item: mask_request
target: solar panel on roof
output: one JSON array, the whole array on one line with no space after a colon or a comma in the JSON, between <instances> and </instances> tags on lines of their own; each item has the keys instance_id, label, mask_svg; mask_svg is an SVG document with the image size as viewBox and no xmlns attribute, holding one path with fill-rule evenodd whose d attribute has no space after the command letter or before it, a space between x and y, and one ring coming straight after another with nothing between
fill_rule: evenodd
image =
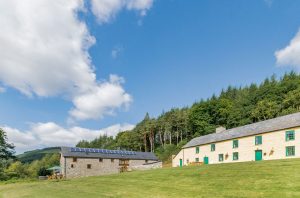
<instances>
[{"instance_id":1,"label":"solar panel on roof","mask_svg":"<svg viewBox=\"0 0 300 198\"><path fill-rule=\"evenodd\" d=\"M78 152L93 153L97 153L110 154L127 155L136 155L136 152L134 151L118 150L99 149L91 148L83 148L71 147L70 150L72 152Z\"/></svg>"}]
</instances>

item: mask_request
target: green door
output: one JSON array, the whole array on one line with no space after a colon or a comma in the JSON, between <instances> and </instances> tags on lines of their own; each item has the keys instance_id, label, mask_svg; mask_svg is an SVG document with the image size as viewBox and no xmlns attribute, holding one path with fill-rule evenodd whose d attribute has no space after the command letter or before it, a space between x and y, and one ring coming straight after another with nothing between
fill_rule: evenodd
<instances>
[{"instance_id":1,"label":"green door","mask_svg":"<svg viewBox=\"0 0 300 198\"><path fill-rule=\"evenodd\" d=\"M262 150L256 150L255 153L255 161L261 161L262 159Z\"/></svg>"},{"instance_id":2,"label":"green door","mask_svg":"<svg viewBox=\"0 0 300 198\"><path fill-rule=\"evenodd\" d=\"M205 164L209 164L209 158L208 157L204 157L204 161L203 159L204 163Z\"/></svg>"},{"instance_id":3,"label":"green door","mask_svg":"<svg viewBox=\"0 0 300 198\"><path fill-rule=\"evenodd\" d=\"M181 168L183 164L181 163L183 162L181 158L180 161L180 166Z\"/></svg>"}]
</instances>

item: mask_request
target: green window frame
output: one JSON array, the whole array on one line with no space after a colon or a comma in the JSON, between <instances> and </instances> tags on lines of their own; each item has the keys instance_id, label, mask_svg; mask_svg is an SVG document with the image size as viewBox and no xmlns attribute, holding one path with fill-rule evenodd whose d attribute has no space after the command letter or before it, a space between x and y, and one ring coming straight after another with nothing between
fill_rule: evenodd
<instances>
[{"instance_id":1,"label":"green window frame","mask_svg":"<svg viewBox=\"0 0 300 198\"><path fill-rule=\"evenodd\" d=\"M239 144L238 140L233 140L233 148L238 148Z\"/></svg>"},{"instance_id":2,"label":"green window frame","mask_svg":"<svg viewBox=\"0 0 300 198\"><path fill-rule=\"evenodd\" d=\"M262 136L255 136L255 145L261 145L262 143Z\"/></svg>"},{"instance_id":3,"label":"green window frame","mask_svg":"<svg viewBox=\"0 0 300 198\"><path fill-rule=\"evenodd\" d=\"M211 151L215 151L215 144L211 144Z\"/></svg>"},{"instance_id":4,"label":"green window frame","mask_svg":"<svg viewBox=\"0 0 300 198\"><path fill-rule=\"evenodd\" d=\"M199 162L199 158L195 158L195 162Z\"/></svg>"},{"instance_id":5,"label":"green window frame","mask_svg":"<svg viewBox=\"0 0 300 198\"><path fill-rule=\"evenodd\" d=\"M224 161L224 154L219 154L219 162L220 162Z\"/></svg>"},{"instance_id":6,"label":"green window frame","mask_svg":"<svg viewBox=\"0 0 300 198\"><path fill-rule=\"evenodd\" d=\"M233 152L233 161L237 161L239 158L239 153L237 152Z\"/></svg>"},{"instance_id":7,"label":"green window frame","mask_svg":"<svg viewBox=\"0 0 300 198\"><path fill-rule=\"evenodd\" d=\"M197 155L200 151L200 148L198 147L196 147L195 151Z\"/></svg>"},{"instance_id":8,"label":"green window frame","mask_svg":"<svg viewBox=\"0 0 300 198\"><path fill-rule=\"evenodd\" d=\"M287 157L291 156L295 156L295 146L287 146L286 149L286 155Z\"/></svg>"},{"instance_id":9,"label":"green window frame","mask_svg":"<svg viewBox=\"0 0 300 198\"><path fill-rule=\"evenodd\" d=\"M295 140L295 131L293 130L289 130L291 131L286 131L286 141L290 141Z\"/></svg>"}]
</instances>

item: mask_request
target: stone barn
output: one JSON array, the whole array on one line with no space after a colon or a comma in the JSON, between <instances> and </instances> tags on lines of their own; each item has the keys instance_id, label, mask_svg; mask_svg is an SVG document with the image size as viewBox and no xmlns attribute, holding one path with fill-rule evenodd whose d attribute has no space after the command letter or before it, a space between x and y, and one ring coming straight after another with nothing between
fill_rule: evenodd
<instances>
[{"instance_id":1,"label":"stone barn","mask_svg":"<svg viewBox=\"0 0 300 198\"><path fill-rule=\"evenodd\" d=\"M72 178L90 176L95 176L118 173L127 171L136 170L144 170L157 168L161 168L162 164L154 154L149 152L137 152L133 151L113 150L89 148L63 147L62 146L61 151L60 165L62 174L66 178Z\"/></svg>"}]
</instances>

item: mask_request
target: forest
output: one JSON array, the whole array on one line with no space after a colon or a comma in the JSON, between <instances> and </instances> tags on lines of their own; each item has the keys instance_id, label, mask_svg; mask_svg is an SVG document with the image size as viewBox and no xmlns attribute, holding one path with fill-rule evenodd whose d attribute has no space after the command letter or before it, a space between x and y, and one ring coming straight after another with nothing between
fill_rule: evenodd
<instances>
[{"instance_id":1,"label":"forest","mask_svg":"<svg viewBox=\"0 0 300 198\"><path fill-rule=\"evenodd\" d=\"M147 113L142 121L137 124L133 130L121 132L114 138L106 135L102 135L91 141L82 140L76 145L79 147L85 147L132 150L138 151L155 152L162 161L169 161L172 154L176 154L184 144L193 138L215 132L215 127L223 126L228 129L292 113L299 112L300 108L300 75L295 72L290 72L279 78L274 75L265 79L262 83L258 84L254 83L248 86L240 87L229 86L221 91L218 95L213 95L207 99L203 99L193 104L189 107L179 108L175 108L163 113L157 117L152 117Z\"/></svg>"}]
</instances>

